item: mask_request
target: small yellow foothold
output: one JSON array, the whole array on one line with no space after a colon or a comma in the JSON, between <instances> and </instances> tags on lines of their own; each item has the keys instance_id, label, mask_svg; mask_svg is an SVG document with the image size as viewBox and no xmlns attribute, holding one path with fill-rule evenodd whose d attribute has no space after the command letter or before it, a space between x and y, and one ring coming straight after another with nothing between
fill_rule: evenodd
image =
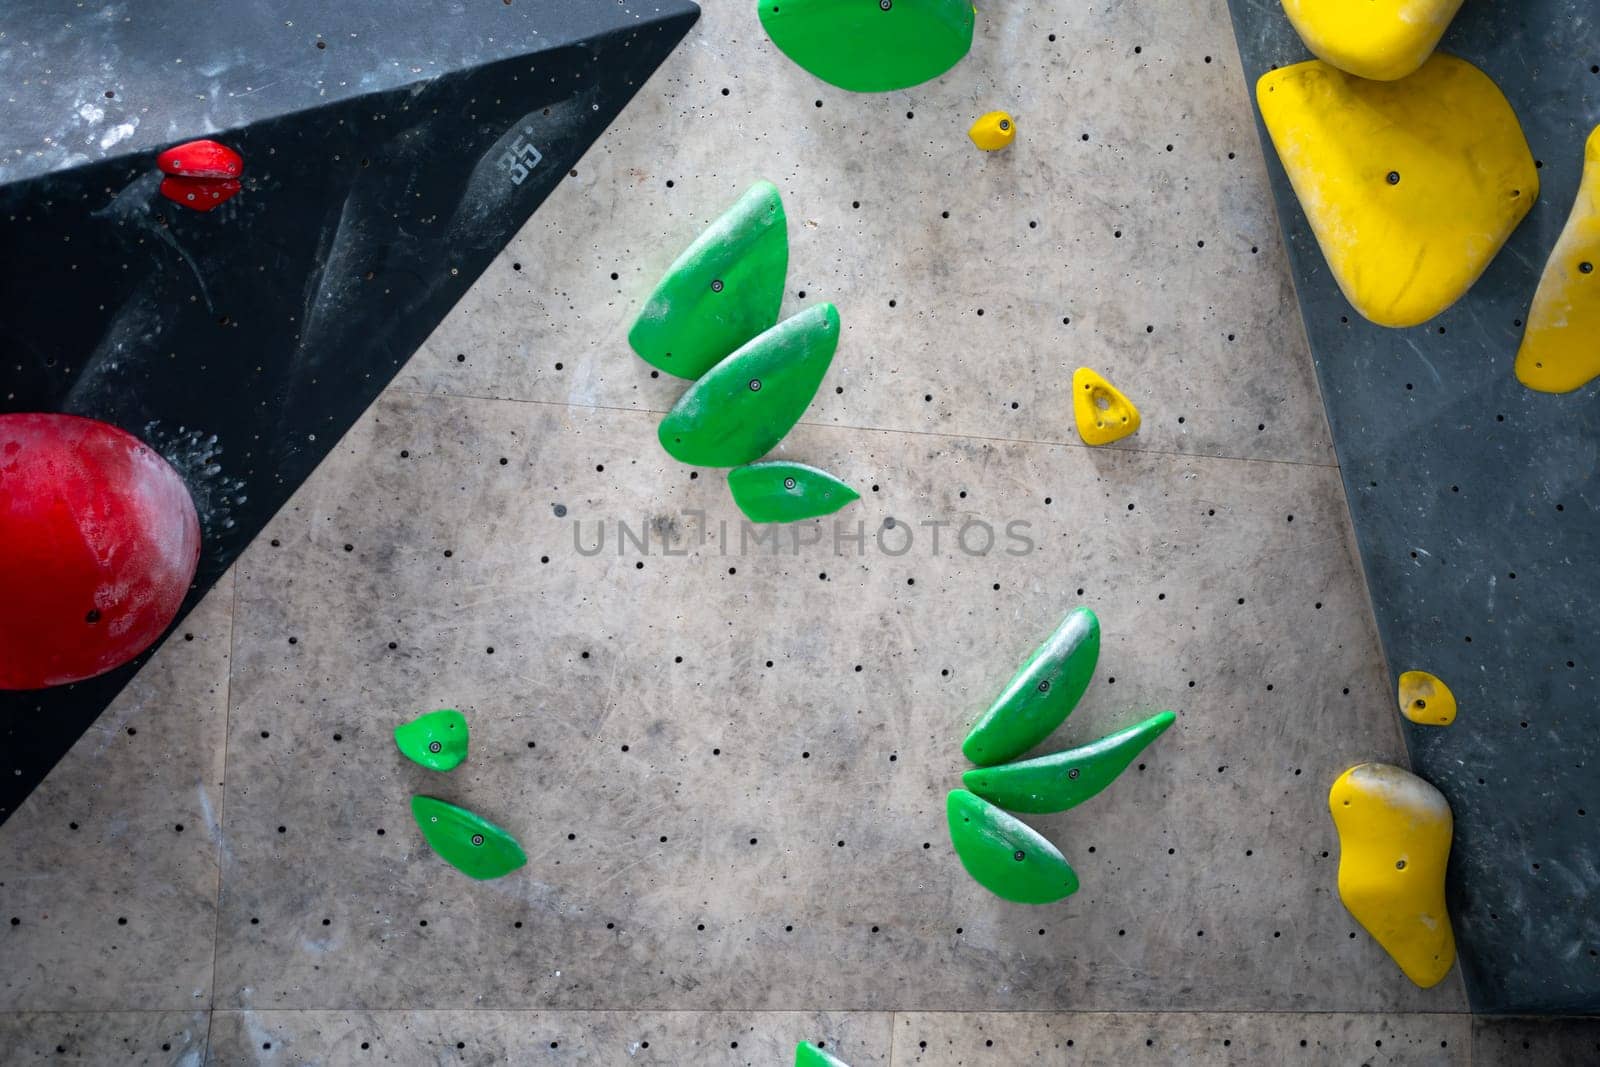
<instances>
[{"instance_id":1,"label":"small yellow foothold","mask_svg":"<svg viewBox=\"0 0 1600 1067\"><path fill-rule=\"evenodd\" d=\"M1010 145L1015 137L1015 123L1009 114L1003 111L993 111L982 116L971 126L968 132L970 138L977 147L985 151L997 151Z\"/></svg>"},{"instance_id":2,"label":"small yellow foothold","mask_svg":"<svg viewBox=\"0 0 1600 1067\"><path fill-rule=\"evenodd\" d=\"M1581 182L1574 207L1546 265L1527 318L1527 327L1515 361L1515 375L1525 386L1538 391L1556 393L1572 391L1600 376L1600 126L1588 138Z\"/></svg>"},{"instance_id":3,"label":"small yellow foothold","mask_svg":"<svg viewBox=\"0 0 1600 1067\"><path fill-rule=\"evenodd\" d=\"M1092 446L1104 445L1119 440L1136 432L1140 425L1140 412L1129 399L1101 375L1089 368L1081 367L1074 372L1072 381L1074 414L1078 432L1085 443Z\"/></svg>"},{"instance_id":4,"label":"small yellow foothold","mask_svg":"<svg viewBox=\"0 0 1600 1067\"><path fill-rule=\"evenodd\" d=\"M1534 159L1510 104L1491 79L1467 61L1437 53L1412 75L1392 83L1360 79L1315 60L1268 72L1257 82L1256 95L1265 125L1336 282L1357 312L1381 326L1416 326L1446 309L1475 282L1537 198L1539 185Z\"/></svg>"},{"instance_id":5,"label":"small yellow foothold","mask_svg":"<svg viewBox=\"0 0 1600 1067\"><path fill-rule=\"evenodd\" d=\"M1457 711L1456 699L1447 685L1433 674L1423 671L1407 671L1400 675L1398 687L1398 701L1403 715L1412 722L1424 725L1447 726L1453 722Z\"/></svg>"},{"instance_id":6,"label":"small yellow foothold","mask_svg":"<svg viewBox=\"0 0 1600 1067\"><path fill-rule=\"evenodd\" d=\"M1338 888L1344 906L1378 942L1415 984L1426 989L1441 981L1455 961L1455 946L1444 897L1444 878L1453 832L1452 814L1444 796L1431 784L1403 769L1379 762L1354 766L1338 778L1330 790L1329 805L1340 841Z\"/></svg>"},{"instance_id":7,"label":"small yellow foothold","mask_svg":"<svg viewBox=\"0 0 1600 1067\"><path fill-rule=\"evenodd\" d=\"M1463 0L1368 0L1357 4L1344 0L1283 0L1284 12L1311 52L1326 62L1358 77L1386 81L1399 79L1415 71L1429 57L1461 5Z\"/></svg>"}]
</instances>

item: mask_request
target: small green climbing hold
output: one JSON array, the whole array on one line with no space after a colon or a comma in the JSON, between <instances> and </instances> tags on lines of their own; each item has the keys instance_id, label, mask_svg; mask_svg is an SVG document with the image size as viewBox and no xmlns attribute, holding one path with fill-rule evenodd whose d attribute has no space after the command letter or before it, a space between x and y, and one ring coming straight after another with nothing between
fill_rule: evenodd
<instances>
[{"instance_id":1,"label":"small green climbing hold","mask_svg":"<svg viewBox=\"0 0 1600 1067\"><path fill-rule=\"evenodd\" d=\"M947 816L952 844L965 869L978 883L996 895L1013 902L1035 904L1051 903L1078 891L1079 879L1060 852L1044 837L1024 823L967 790L957 789L947 795Z\"/></svg>"},{"instance_id":2,"label":"small green climbing hold","mask_svg":"<svg viewBox=\"0 0 1600 1067\"><path fill-rule=\"evenodd\" d=\"M1097 662L1100 640L1099 622L1093 612L1085 606L1072 610L1052 635L1029 658L970 731L963 744L963 754L976 765L987 766L1011 760L1036 745L1058 727L1071 712L1087 688Z\"/></svg>"},{"instance_id":3,"label":"small green climbing hold","mask_svg":"<svg viewBox=\"0 0 1600 1067\"><path fill-rule=\"evenodd\" d=\"M843 1061L806 1041L801 1041L797 1047L795 1059L795 1067L850 1067Z\"/></svg>"},{"instance_id":4,"label":"small green climbing hold","mask_svg":"<svg viewBox=\"0 0 1600 1067\"><path fill-rule=\"evenodd\" d=\"M468 753L469 732L466 720L458 710L442 709L421 716L396 728L394 734L397 745L404 755L423 766L436 771L449 771L465 760Z\"/></svg>"},{"instance_id":5,"label":"small green climbing hold","mask_svg":"<svg viewBox=\"0 0 1600 1067\"><path fill-rule=\"evenodd\" d=\"M729 473L728 483L736 504L751 521L756 523L789 522L831 514L859 498L859 493L827 472L802 464L774 461L740 467Z\"/></svg>"},{"instance_id":6,"label":"small green climbing hold","mask_svg":"<svg viewBox=\"0 0 1600 1067\"><path fill-rule=\"evenodd\" d=\"M963 58L971 48L976 14L970 0L758 0L757 12L763 27L779 50L807 72L839 88L859 92L879 92L911 87L943 74Z\"/></svg>"},{"instance_id":7,"label":"small green climbing hold","mask_svg":"<svg viewBox=\"0 0 1600 1067\"><path fill-rule=\"evenodd\" d=\"M975 794L1003 808L1024 813L1047 813L1067 810L1092 797L1109 785L1148 744L1175 722L1174 712L1165 711L1086 745L1025 761L967 771L963 776L963 784Z\"/></svg>"},{"instance_id":8,"label":"small green climbing hold","mask_svg":"<svg viewBox=\"0 0 1600 1067\"><path fill-rule=\"evenodd\" d=\"M708 371L685 392L659 425L658 436L667 453L689 465L718 467L737 466L755 460L775 446L804 413L831 362L841 332L838 314L832 304L823 304L802 311L748 342Z\"/></svg>"},{"instance_id":9,"label":"small green climbing hold","mask_svg":"<svg viewBox=\"0 0 1600 1067\"><path fill-rule=\"evenodd\" d=\"M428 844L445 860L472 878L482 880L498 878L524 865L527 858L517 841L507 832L468 810L430 797L413 796L412 813Z\"/></svg>"},{"instance_id":10,"label":"small green climbing hold","mask_svg":"<svg viewBox=\"0 0 1600 1067\"><path fill-rule=\"evenodd\" d=\"M668 373L693 380L742 345L777 323L785 282L788 259L786 217L777 187L763 180L752 186L674 261L645 304L629 333L629 344L643 360Z\"/></svg>"}]
</instances>

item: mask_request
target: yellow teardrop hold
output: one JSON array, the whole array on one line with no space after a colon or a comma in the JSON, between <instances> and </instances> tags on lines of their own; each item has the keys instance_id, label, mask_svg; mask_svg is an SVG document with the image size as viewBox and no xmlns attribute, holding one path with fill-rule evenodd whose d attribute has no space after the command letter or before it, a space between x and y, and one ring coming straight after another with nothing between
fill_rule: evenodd
<instances>
[{"instance_id":1,"label":"yellow teardrop hold","mask_svg":"<svg viewBox=\"0 0 1600 1067\"><path fill-rule=\"evenodd\" d=\"M1345 906L1417 986L1427 989L1443 979L1455 959L1455 946L1444 897L1444 877L1453 831L1452 813L1444 796L1431 784L1401 768L1380 763L1366 763L1348 769L1332 786L1328 801L1340 841L1338 891Z\"/></svg>"},{"instance_id":2,"label":"yellow teardrop hold","mask_svg":"<svg viewBox=\"0 0 1600 1067\"><path fill-rule=\"evenodd\" d=\"M971 126L968 132L970 138L977 147L985 151L997 151L1011 144L1015 136L1016 129L1015 122L1006 111L993 111L982 116Z\"/></svg>"},{"instance_id":3,"label":"yellow teardrop hold","mask_svg":"<svg viewBox=\"0 0 1600 1067\"><path fill-rule=\"evenodd\" d=\"M1119 440L1136 432L1140 425L1140 413L1133 403L1106 379L1091 369L1080 367L1074 373L1072 381L1074 414L1078 432L1085 443L1092 446L1104 445Z\"/></svg>"},{"instance_id":4,"label":"yellow teardrop hold","mask_svg":"<svg viewBox=\"0 0 1600 1067\"><path fill-rule=\"evenodd\" d=\"M1457 709L1456 699L1447 685L1437 677L1425 671L1407 671L1400 675L1398 686L1398 701L1403 715L1412 722L1424 725L1447 726L1454 721Z\"/></svg>"},{"instance_id":5,"label":"yellow teardrop hold","mask_svg":"<svg viewBox=\"0 0 1600 1067\"><path fill-rule=\"evenodd\" d=\"M1428 58L1461 5L1463 0L1367 0L1355 4L1347 0L1282 0L1286 15L1309 49L1321 60L1359 77L1387 81L1410 75Z\"/></svg>"},{"instance_id":6,"label":"yellow teardrop hold","mask_svg":"<svg viewBox=\"0 0 1600 1067\"><path fill-rule=\"evenodd\" d=\"M1537 391L1557 393L1577 389L1600 375L1600 126L1588 137L1582 178L1575 205L1546 265L1527 318L1527 327L1515 363L1515 376L1526 386Z\"/></svg>"},{"instance_id":7,"label":"yellow teardrop hold","mask_svg":"<svg viewBox=\"0 0 1600 1067\"><path fill-rule=\"evenodd\" d=\"M1539 185L1534 160L1512 109L1493 81L1467 61L1437 53L1412 75L1389 83L1355 78L1316 59L1267 73L1257 82L1257 101L1276 150L1338 285L1357 312L1381 326L1415 326L1442 312L1470 288L1535 201Z\"/></svg>"}]
</instances>

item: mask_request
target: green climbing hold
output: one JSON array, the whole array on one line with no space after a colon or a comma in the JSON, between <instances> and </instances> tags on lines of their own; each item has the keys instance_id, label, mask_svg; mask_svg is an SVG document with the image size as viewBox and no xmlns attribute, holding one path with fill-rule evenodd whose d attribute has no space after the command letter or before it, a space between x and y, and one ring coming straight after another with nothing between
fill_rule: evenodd
<instances>
[{"instance_id":1,"label":"green climbing hold","mask_svg":"<svg viewBox=\"0 0 1600 1067\"><path fill-rule=\"evenodd\" d=\"M1069 613L1054 633L1029 658L970 731L962 746L963 754L974 764L985 767L1010 760L1036 745L1058 727L1071 712L1087 688L1097 662L1100 640L1099 622L1091 610L1081 606Z\"/></svg>"},{"instance_id":2,"label":"green climbing hold","mask_svg":"<svg viewBox=\"0 0 1600 1067\"><path fill-rule=\"evenodd\" d=\"M447 862L472 878L482 880L498 878L524 865L526 857L521 847L510 834L472 812L430 797L416 796L412 800L412 813L429 845Z\"/></svg>"},{"instance_id":3,"label":"green climbing hold","mask_svg":"<svg viewBox=\"0 0 1600 1067\"><path fill-rule=\"evenodd\" d=\"M643 360L668 373L693 380L742 345L777 322L784 289L788 259L786 217L777 187L763 180L752 186L674 261L645 304L629 333L629 344Z\"/></svg>"},{"instance_id":4,"label":"green climbing hold","mask_svg":"<svg viewBox=\"0 0 1600 1067\"><path fill-rule=\"evenodd\" d=\"M806 1041L801 1041L797 1047L795 1059L795 1067L849 1067L843 1061Z\"/></svg>"},{"instance_id":5,"label":"green climbing hold","mask_svg":"<svg viewBox=\"0 0 1600 1067\"><path fill-rule=\"evenodd\" d=\"M735 501L747 518L756 523L789 522L831 514L859 498L859 493L827 472L802 464L774 461L741 467L729 472L728 483Z\"/></svg>"},{"instance_id":6,"label":"green climbing hold","mask_svg":"<svg viewBox=\"0 0 1600 1067\"><path fill-rule=\"evenodd\" d=\"M1021 762L966 771L962 782L972 793L1011 811L1030 813L1063 812L1092 797L1109 785L1147 745L1175 722L1174 712L1166 711L1086 745Z\"/></svg>"},{"instance_id":7,"label":"green climbing hold","mask_svg":"<svg viewBox=\"0 0 1600 1067\"><path fill-rule=\"evenodd\" d=\"M804 413L830 364L841 332L837 310L830 303L804 310L748 342L708 371L685 392L659 425L658 436L667 453L689 465L720 467L738 466L755 460L775 446Z\"/></svg>"},{"instance_id":8,"label":"green climbing hold","mask_svg":"<svg viewBox=\"0 0 1600 1067\"><path fill-rule=\"evenodd\" d=\"M1046 839L1024 823L967 790L957 789L947 795L947 816L952 844L965 869L980 885L1004 899L1020 903L1043 904L1062 899L1079 889L1078 877L1059 851Z\"/></svg>"},{"instance_id":9,"label":"green climbing hold","mask_svg":"<svg viewBox=\"0 0 1600 1067\"><path fill-rule=\"evenodd\" d=\"M760 0L757 10L763 27L778 49L806 71L832 85L855 92L881 92L911 87L943 74L963 58L971 48L976 13L970 0Z\"/></svg>"},{"instance_id":10,"label":"green climbing hold","mask_svg":"<svg viewBox=\"0 0 1600 1067\"><path fill-rule=\"evenodd\" d=\"M449 771L465 760L468 753L469 732L466 720L458 710L442 709L421 716L396 728L394 732L395 740L401 752L416 763L435 771Z\"/></svg>"}]
</instances>

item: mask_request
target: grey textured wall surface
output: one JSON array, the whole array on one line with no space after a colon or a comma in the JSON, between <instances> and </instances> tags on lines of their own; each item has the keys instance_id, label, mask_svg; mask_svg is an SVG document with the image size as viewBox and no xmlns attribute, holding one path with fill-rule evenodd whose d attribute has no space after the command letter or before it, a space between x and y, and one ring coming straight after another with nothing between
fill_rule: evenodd
<instances>
[{"instance_id":1,"label":"grey textured wall surface","mask_svg":"<svg viewBox=\"0 0 1600 1067\"><path fill-rule=\"evenodd\" d=\"M1565 0L1474 0L1464 6L1440 47L1475 63L1497 82L1520 119L1539 169L1540 199L1477 284L1458 304L1424 325L1400 331L1377 327L1360 318L1340 294L1269 143L1263 139L1301 305L1327 406L1380 633L1393 671L1424 669L1442 677L1459 698L1460 715L1448 730L1403 724L1415 769L1444 792L1456 816L1449 898L1472 1004L1477 1011L1600 1012L1600 840L1599 747L1595 694L1600 678L1600 616L1593 593L1600 584L1600 541L1595 474L1600 457L1600 384L1557 397L1529 391L1515 380L1512 365L1539 275L1574 202L1587 135L1600 121L1600 25L1592 4ZM1231 0L1247 77L1310 57L1278 5Z\"/></svg>"},{"instance_id":2,"label":"grey textured wall surface","mask_svg":"<svg viewBox=\"0 0 1600 1067\"><path fill-rule=\"evenodd\" d=\"M861 98L826 89L773 51L747 5L717 2L624 114L138 679L0 833L0 1023L0 1059L60 1055L145 1062L454 1062L775 1064L804 1036L859 1064L1282 1062L1466 1064L1474 1038L1458 974L1426 992L1413 987L1339 905L1327 787L1351 762L1406 759L1222 2L1054 5L981 11L973 54L943 80L908 92ZM801 527L804 543L744 550L722 472L677 465L653 437L679 389L627 352L626 325L665 265L742 188L764 176L784 191L792 246L788 310L822 299L839 305L846 334L816 403L778 453L830 469L863 491L835 542L832 519ZM1108 791L1072 812L1035 820L1081 873L1082 891L1050 908L1010 906L972 884L948 849L943 812L965 728L1063 612L1082 602L1101 614L1106 637L1094 686L1053 743L1079 743L1167 706L1180 720ZM509 879L472 884L427 851L405 806L416 791L468 805L517 834L531 862ZM1144 408L1145 430L1108 450L1083 448L1072 427L1067 381L1079 363L1100 368ZM439 705L461 707L474 728L470 759L445 777L404 762L389 736L396 722ZM969 121L996 106L1014 112L1020 139L1005 154L982 156L964 138ZM649 552L617 546L618 524L649 531ZM1533 1036L1554 1049L1591 1039L1576 1030Z\"/></svg>"}]
</instances>

